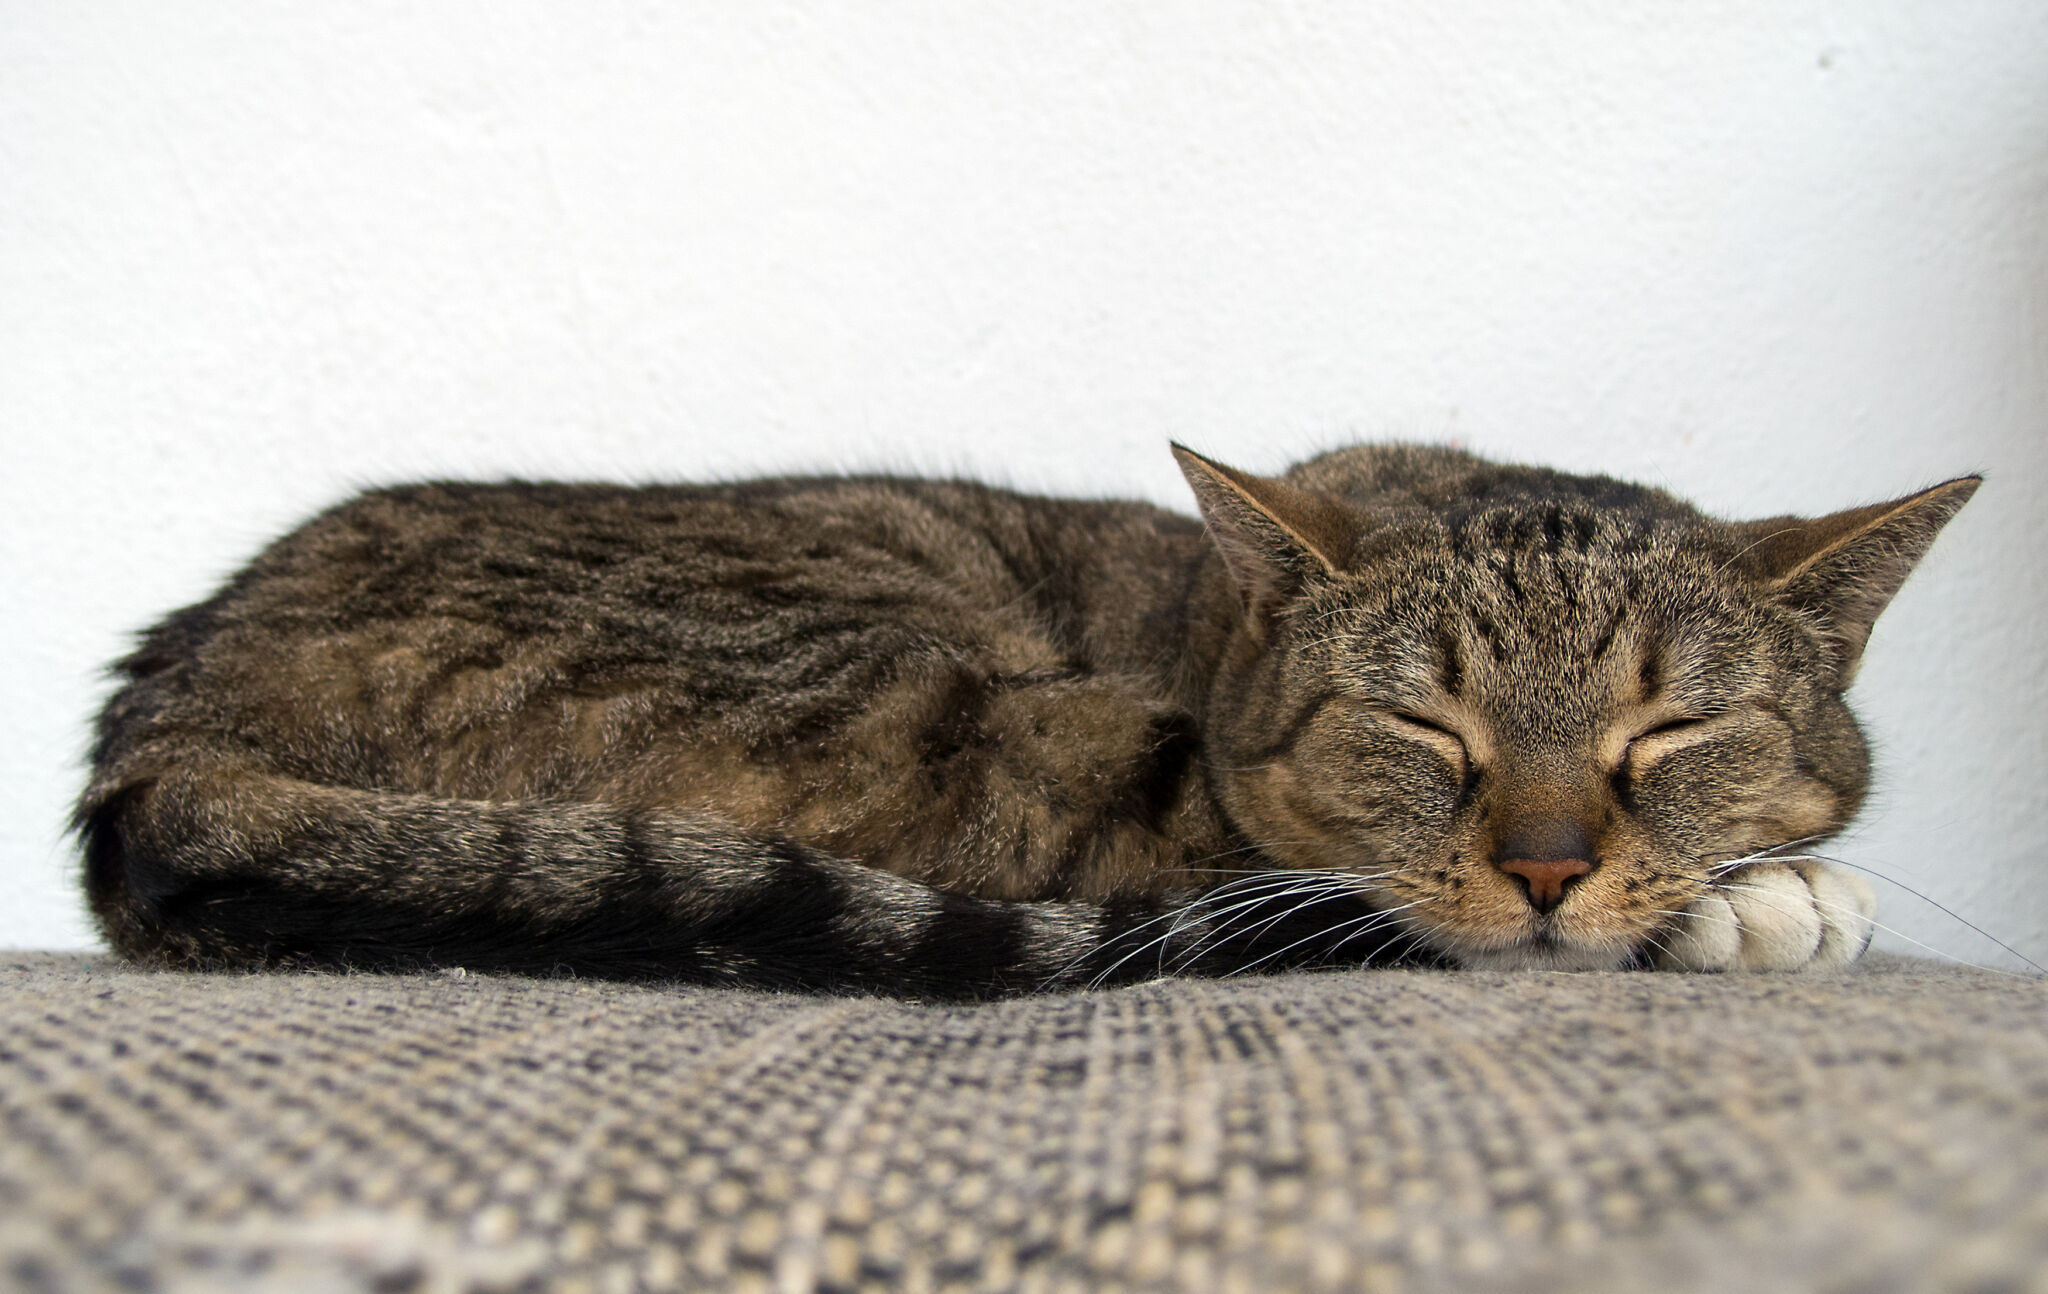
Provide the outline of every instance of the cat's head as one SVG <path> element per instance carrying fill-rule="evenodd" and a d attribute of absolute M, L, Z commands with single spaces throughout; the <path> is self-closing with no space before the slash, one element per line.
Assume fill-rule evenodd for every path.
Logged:
<path fill-rule="evenodd" d="M 1236 593 L 1241 618 L 1213 684 L 1205 726 L 1212 781 L 1234 823 L 1283 868 L 1342 869 L 1373 880 L 1375 901 L 1440 952 L 1466 965 L 1597 968 L 1626 964 L 1706 886 L 1717 863 L 1838 831 L 1859 808 L 1868 780 L 1867 747 L 1843 699 L 1875 619 L 1978 480 L 1966 477 L 1890 502 L 1817 518 L 1720 523 L 1666 494 L 1607 479 L 1493 465 L 1446 448 L 1364 447 L 1327 454 L 1274 479 L 1252 476 L 1175 447 Z"/>

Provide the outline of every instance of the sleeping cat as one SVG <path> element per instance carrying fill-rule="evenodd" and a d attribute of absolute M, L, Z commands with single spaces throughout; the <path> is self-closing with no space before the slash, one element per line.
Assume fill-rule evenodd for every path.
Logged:
<path fill-rule="evenodd" d="M 1412 446 L 1349 447 L 1262 478 L 1175 447 L 1203 521 L 1135 503 L 1048 499 L 963 482 L 854 477 L 638 488 L 555 484 L 429 484 L 371 491 L 277 541 L 214 596 L 149 630 L 99 723 L 91 780 L 77 811 L 90 901 L 111 945 L 129 957 L 176 966 L 444 966 L 976 996 L 1158 975 L 1404 960 L 1487 968 L 1793 969 L 1850 963 L 1866 946 L 1873 902 L 1859 878 L 1797 852 L 1850 820 L 1867 787 L 1867 749 L 1843 700 L 1873 622 L 1977 478 L 1813 520 L 1716 521 L 1658 490 Z"/>

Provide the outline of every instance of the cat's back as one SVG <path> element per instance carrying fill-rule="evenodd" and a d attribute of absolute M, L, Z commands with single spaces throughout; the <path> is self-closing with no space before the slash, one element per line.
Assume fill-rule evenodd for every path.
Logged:
<path fill-rule="evenodd" d="M 746 830 L 772 832 L 925 881 L 1017 899 L 1137 883 L 1151 876 L 1159 849 L 1177 858 L 1194 830 L 1160 837 L 1145 824 L 1186 808 L 1187 720 L 1178 691 L 1195 571 L 1207 553 L 1199 521 L 1137 503 L 1048 499 L 970 483 L 879 478 L 784 478 L 707 486 L 431 483 L 373 490 L 324 513 L 274 543 L 215 596 L 160 623 L 122 667 L 128 681 L 103 711 L 89 805 L 196 767 L 340 788 L 469 802 L 574 802 L 636 812 L 696 811 Z M 1063 787 L 1057 813 L 1028 788 Z"/>
<path fill-rule="evenodd" d="M 1143 504 L 1042 498 L 973 483 L 877 477 L 768 479 L 706 486 L 439 482 L 374 489 L 327 511 L 275 542 L 213 597 L 156 625 L 122 667 L 129 681 L 103 716 L 100 757 L 121 759 L 163 744 L 255 745 L 274 766 L 315 780 L 475 794 L 515 790 L 571 791 L 633 757 L 655 733 L 739 734 L 752 749 L 777 749 L 878 712 L 879 700 L 903 678 L 1079 677 L 1156 670 L 1175 659 L 1189 567 L 1203 552 L 1199 522 Z M 565 750 L 560 771 L 532 768 L 538 750 Z"/>
<path fill-rule="evenodd" d="M 445 617 L 486 619 L 510 631 L 534 633 L 635 625 L 686 633 L 790 608 L 856 604 L 914 617 L 921 606 L 998 607 L 1050 573 L 1098 583 L 1200 535 L 1194 520 L 1136 503 L 1045 498 L 970 482 L 874 476 L 773 478 L 709 485 L 506 482 L 429 482 L 371 489 L 315 517 L 271 545 L 217 597 L 212 610 L 265 619 L 270 631 L 314 631 Z"/>

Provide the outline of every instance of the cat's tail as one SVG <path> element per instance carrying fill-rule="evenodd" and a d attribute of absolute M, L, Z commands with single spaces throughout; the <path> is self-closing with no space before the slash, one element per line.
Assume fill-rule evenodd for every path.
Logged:
<path fill-rule="evenodd" d="M 445 967 L 977 998 L 1051 987 L 1303 963 L 1329 947 L 1329 932 L 1370 915 L 1321 902 L 1245 920 L 1246 905 L 1177 910 L 1158 903 L 1003 902 L 964 897 L 701 816 L 558 801 L 471 801 L 324 786 L 234 764 L 186 763 L 147 778 L 95 783 L 78 808 L 89 899 L 113 947 L 138 960 L 205 968 L 295 965 L 370 968 Z"/>

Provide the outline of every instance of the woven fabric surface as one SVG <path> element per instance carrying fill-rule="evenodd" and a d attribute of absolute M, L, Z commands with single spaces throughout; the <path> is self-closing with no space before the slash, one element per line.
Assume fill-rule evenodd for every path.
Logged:
<path fill-rule="evenodd" d="M 441 975 L 195 975 L 137 970 L 105 957 L 0 954 L 0 1279 L 19 1289 L 403 1291 L 714 1289 L 1363 1290 L 2012 1290 L 2048 1288 L 2048 983 L 1896 959 L 1835 977 L 1360 972 L 1176 982 L 965 1007 L 592 982 Z"/>

